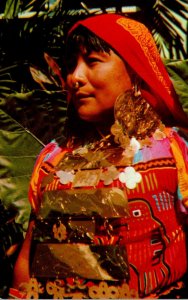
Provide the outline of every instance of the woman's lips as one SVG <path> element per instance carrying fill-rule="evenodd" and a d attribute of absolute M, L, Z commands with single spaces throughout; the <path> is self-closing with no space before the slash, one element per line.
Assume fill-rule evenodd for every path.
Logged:
<path fill-rule="evenodd" d="M 87 93 L 79 93 L 81 92 L 75 94 L 75 99 L 79 101 L 79 102 L 88 100 L 93 96 L 91 94 Z"/>

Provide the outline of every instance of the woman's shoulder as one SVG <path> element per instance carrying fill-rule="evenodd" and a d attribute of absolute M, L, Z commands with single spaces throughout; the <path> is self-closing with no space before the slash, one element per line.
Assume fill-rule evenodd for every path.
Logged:
<path fill-rule="evenodd" d="M 68 150 L 65 144 L 61 144 L 61 146 L 56 140 L 52 140 L 52 141 L 45 145 L 41 151 L 40 152 L 36 160 L 35 166 L 39 164 L 41 164 L 41 162 L 47 162 L 47 161 L 52 163 L 54 158 L 59 155 L 63 152 L 67 152 Z"/>
<path fill-rule="evenodd" d="M 171 147 L 172 146 L 176 144 L 177 144 L 179 149 L 182 153 L 183 156 L 186 157 L 186 162 L 188 159 L 188 131 L 187 129 L 183 129 L 175 127 L 171 127 L 173 128 L 166 128 L 167 137 L 168 137 L 171 143 Z"/>
<path fill-rule="evenodd" d="M 40 201 L 39 202 L 40 194 L 40 189 L 43 179 L 48 173 L 49 172 L 53 172 L 54 168 L 67 152 L 68 150 L 67 148 L 53 140 L 54 141 L 52 141 L 46 145 L 44 147 L 39 154 L 37 158 L 35 163 L 30 181 L 28 195 L 29 193 L 29 199 L 33 209 L 36 210 Z"/>

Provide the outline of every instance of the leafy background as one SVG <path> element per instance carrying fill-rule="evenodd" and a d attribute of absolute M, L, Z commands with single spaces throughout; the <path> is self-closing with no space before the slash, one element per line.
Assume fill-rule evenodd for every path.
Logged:
<path fill-rule="evenodd" d="M 77 0 L 61 1 L 34 0 L 30 1 L 12 0 L 5 1 L 1 0 L 0 5 L 0 86 L 0 170 L 0 197 L 5 206 L 11 209 L 12 207 L 17 210 L 17 221 L 26 229 L 30 211 L 27 195 L 29 181 L 34 163 L 37 155 L 44 145 L 54 138 L 61 140 L 64 136 L 64 123 L 66 116 L 66 96 L 63 90 L 63 80 L 64 74 L 63 63 L 64 59 L 63 55 L 65 35 L 70 26 L 80 18 L 84 18 L 90 14 L 113 11 L 128 15 L 143 22 L 151 31 L 172 79 L 185 111 L 188 113 L 188 59 L 186 45 L 183 36 L 187 34 L 184 24 L 187 19 L 187 0 L 147 0 L 117 1 L 103 0 L 99 1 L 90 0 L 83 2 Z M 134 6 L 138 8 L 132 12 L 130 8 Z"/>

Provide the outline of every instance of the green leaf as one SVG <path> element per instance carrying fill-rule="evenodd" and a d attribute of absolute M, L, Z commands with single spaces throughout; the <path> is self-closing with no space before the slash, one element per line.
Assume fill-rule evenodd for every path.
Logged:
<path fill-rule="evenodd" d="M 30 134 L 13 118 L 2 109 L 0 111 L 0 124 L 1 122 L 0 136 L 0 198 L 5 206 L 5 207 L 14 206 L 17 211 L 17 217 L 16 219 L 18 223 L 22 224 L 24 229 L 26 230 L 30 212 L 30 205 L 28 199 L 28 190 L 29 182 L 32 171 L 37 154 L 39 153 L 42 147 L 41 143 Z M 7 103 L 5 98 L 0 104 L 0 108 L 4 108 Z"/>
<path fill-rule="evenodd" d="M 188 59 L 186 60 L 164 60 L 167 70 L 170 76 L 175 88 L 176 92 L 179 97 L 179 99 L 185 112 L 188 114 Z"/>
<path fill-rule="evenodd" d="M 29 183 L 35 161 L 37 156 L 44 145 L 44 143 L 48 143 L 55 137 L 63 136 L 61 137 L 64 138 L 63 131 L 66 112 L 66 107 L 65 96 L 62 92 L 36 91 L 38 90 L 25 93 L 15 93 L 6 97 L 0 101 L 0 121 L 1 125 L 0 134 L 0 198 L 5 206 L 8 207 L 13 205 L 17 210 L 18 214 L 16 220 L 23 225 L 23 228 L 26 229 L 29 218 L 30 210 L 30 204 L 28 200 L 28 191 Z"/>
<path fill-rule="evenodd" d="M 13 128 L 13 131 L 0 130 L 0 187 L 1 185 L 0 193 L 0 197 L 3 203 L 6 207 L 13 206 L 17 209 L 18 213 L 17 217 L 17 221 L 23 225 L 24 229 L 26 229 L 29 218 L 30 210 L 30 206 L 27 195 L 28 191 L 29 182 L 32 171 L 36 157 L 42 147 L 33 137 L 23 130 L 17 129 Z"/>
<path fill-rule="evenodd" d="M 9 0 L 5 2 L 7 3 L 6 4 L 4 14 L 4 18 L 9 19 L 13 19 L 13 18 L 18 16 L 20 6 L 21 2 L 20 0 Z"/>

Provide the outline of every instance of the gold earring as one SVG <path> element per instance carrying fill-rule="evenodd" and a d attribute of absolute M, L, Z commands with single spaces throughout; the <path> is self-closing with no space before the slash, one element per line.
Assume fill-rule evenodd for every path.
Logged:
<path fill-rule="evenodd" d="M 153 134 L 157 128 L 161 127 L 161 121 L 158 115 L 145 99 L 141 95 L 140 89 L 136 85 L 133 90 L 128 90 L 117 98 L 114 107 L 114 114 L 115 122 L 111 128 L 111 132 L 114 136 L 114 141 L 119 144 L 124 148 L 126 147 L 130 139 L 130 138 L 134 137 L 140 140 L 145 139 Z"/>
<path fill-rule="evenodd" d="M 135 100 L 136 98 L 134 93 L 133 90 L 127 90 L 127 91 L 119 96 L 116 101 L 114 107 L 114 114 L 115 118 L 122 127 L 124 134 L 127 134 L 129 137 L 132 136 L 135 131 L 136 124 L 135 105 Z"/>
<path fill-rule="evenodd" d="M 119 144 L 122 148 L 126 149 L 130 142 L 130 136 L 131 138 L 134 134 L 136 126 L 136 118 L 135 111 L 134 98 L 135 98 L 133 90 L 127 90 L 126 92 L 117 97 L 114 107 L 114 115 L 115 121 L 111 128 L 111 132 L 114 137 L 114 139 L 115 143 Z"/>

